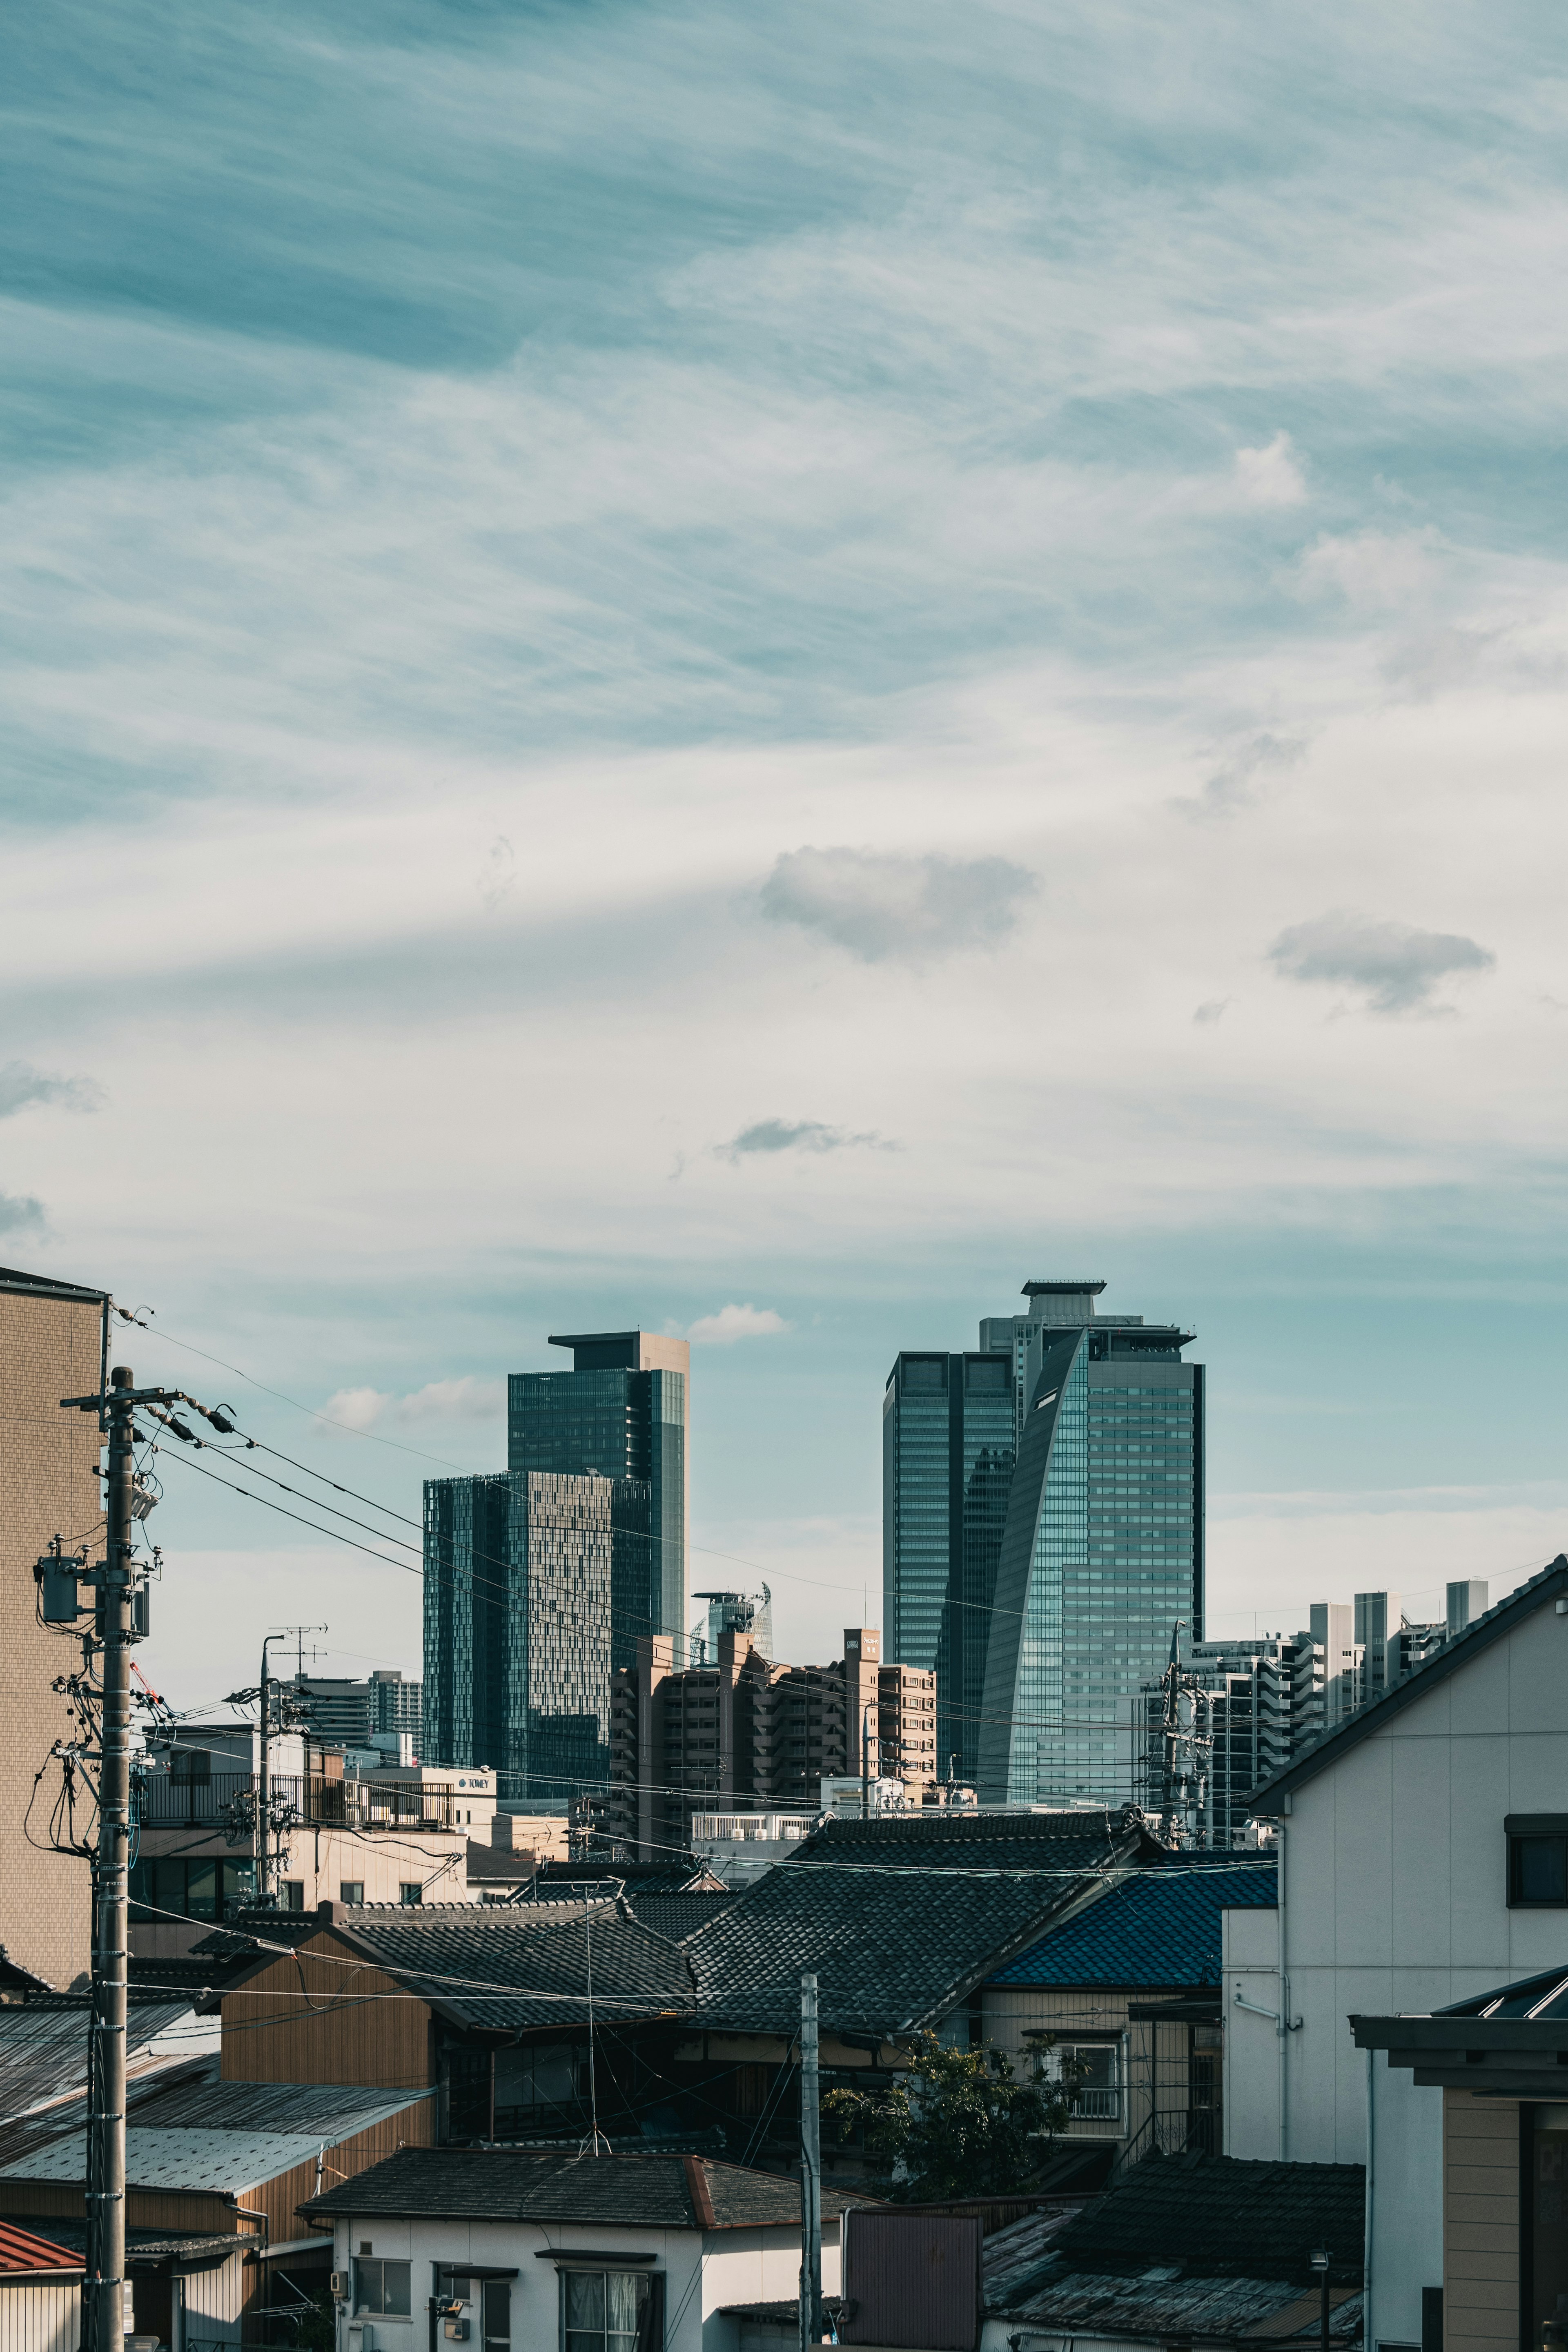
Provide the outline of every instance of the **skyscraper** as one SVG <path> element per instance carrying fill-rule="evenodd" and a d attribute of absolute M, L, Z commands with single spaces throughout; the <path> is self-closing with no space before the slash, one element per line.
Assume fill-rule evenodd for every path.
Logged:
<path fill-rule="evenodd" d="M 1011 1349 L 987 1353 L 900 1353 L 889 1378 L 884 1399 L 884 1608 L 892 1659 L 936 1674 L 938 1769 L 944 1774 L 952 1761 L 960 1779 L 972 1779 L 978 1763 L 977 1736 L 984 1698 L 986 1647 L 1015 1454 L 1016 1423 Z"/>
<path fill-rule="evenodd" d="M 1204 1369 L 1181 1358 L 1193 1334 L 1131 1316 L 1100 1316 L 1096 1305 L 1103 1282 L 1058 1281 L 1026 1284 L 1026 1313 L 981 1323 L 982 1349 L 1009 1352 L 1017 1443 L 987 1642 L 978 1743 L 980 1793 L 988 1801 L 1057 1802 L 1081 1796 L 1113 1802 L 1131 1794 L 1128 1700 L 1163 1670 L 1176 1618 L 1199 1640 L 1204 1631 Z"/>
<path fill-rule="evenodd" d="M 550 1344 L 574 1350 L 573 1370 L 511 1374 L 508 1383 L 508 1467 L 511 1473 L 543 1472 L 571 1475 L 595 1475 L 626 1485 L 617 1500 L 614 1534 L 612 1654 L 615 1667 L 636 1664 L 638 1639 L 662 1633 L 685 1636 L 688 1588 L 688 1414 L 689 1349 L 684 1340 L 635 1331 L 552 1336 Z"/>
<path fill-rule="evenodd" d="M 425 1654 L 423 1733 L 426 1761 L 494 1768 L 502 1797 L 569 1798 L 605 1780 L 608 1769 L 613 1519 L 631 1481 L 525 1472 L 434 1479 L 425 1485 Z"/>

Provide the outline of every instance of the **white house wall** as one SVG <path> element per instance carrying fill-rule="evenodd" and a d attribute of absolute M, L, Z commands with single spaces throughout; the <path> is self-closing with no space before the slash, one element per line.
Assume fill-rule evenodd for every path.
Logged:
<path fill-rule="evenodd" d="M 0 2283 L 0 2352 L 77 2352 L 80 2330 L 80 2284 L 76 2281 L 23 2279 Z"/>
<path fill-rule="evenodd" d="M 629 2258 L 652 2254 L 665 2279 L 667 2352 L 734 2352 L 736 2324 L 719 2315 L 726 2305 L 794 2299 L 799 2291 L 800 2229 L 680 2231 L 620 2225 L 371 2219 L 336 2224 L 333 2267 L 346 2271 L 362 2243 L 371 2243 L 374 2259 L 407 2260 L 412 2264 L 411 2317 L 406 2320 L 369 2317 L 363 2324 L 374 2331 L 374 2352 L 428 2352 L 428 2303 L 436 2264 L 512 2269 L 511 2352 L 546 2352 L 559 2342 L 558 2273 L 544 2252 L 625 2252 Z M 824 2220 L 823 2281 L 826 2294 L 839 2292 L 838 2222 Z M 347 2352 L 347 2313 L 339 2307 L 338 2352 Z M 445 2337 L 437 2334 L 437 2352 L 448 2352 Z M 469 2336 L 470 2352 L 477 2352 L 477 2326 Z"/>

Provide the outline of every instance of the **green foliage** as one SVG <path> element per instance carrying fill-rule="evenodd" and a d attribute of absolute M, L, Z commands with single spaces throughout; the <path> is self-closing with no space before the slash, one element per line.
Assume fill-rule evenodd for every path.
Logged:
<path fill-rule="evenodd" d="M 300 2312 L 298 2322 L 298 2341 L 301 2352 L 334 2352 L 336 2337 L 335 2310 L 331 2297 L 324 2294 L 312 2299 L 308 2310 Z"/>
<path fill-rule="evenodd" d="M 897 2200 L 921 2202 L 1017 2192 L 1030 2186 L 1050 2157 L 1052 2137 L 1068 2121 L 1071 2085 L 1047 2078 L 1043 2060 L 1051 2038 L 1038 2035 L 1022 2079 L 1006 2055 L 992 2046 L 947 2048 L 929 2031 L 915 2044 L 909 2074 L 882 2091 L 834 2090 L 822 2100 L 824 2119 L 841 2140 L 861 2131 L 868 2156 L 889 2159 L 888 2193 Z"/>

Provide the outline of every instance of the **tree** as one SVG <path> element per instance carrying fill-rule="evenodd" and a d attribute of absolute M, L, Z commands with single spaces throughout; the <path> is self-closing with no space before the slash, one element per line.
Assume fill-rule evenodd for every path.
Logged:
<path fill-rule="evenodd" d="M 1044 2060 L 1051 2037 L 1032 2035 L 1033 2050 L 1021 2080 L 1006 2054 L 989 2044 L 977 2049 L 947 2047 L 929 2030 L 917 2040 L 907 2075 L 879 2092 L 835 2090 L 823 2098 L 823 2115 L 841 2140 L 860 2130 L 868 2155 L 891 2159 L 886 2190 L 896 2200 L 923 2202 L 1016 2192 L 1030 2186 L 1048 2160 L 1053 2137 L 1065 2125 L 1070 2109 L 1071 2084 L 1047 2076 Z"/>

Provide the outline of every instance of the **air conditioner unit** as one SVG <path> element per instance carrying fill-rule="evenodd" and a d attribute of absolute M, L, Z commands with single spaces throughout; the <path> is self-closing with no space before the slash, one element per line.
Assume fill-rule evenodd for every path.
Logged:
<path fill-rule="evenodd" d="M 461 2343 L 469 2339 L 469 2322 L 466 2316 L 448 2316 L 444 2322 L 444 2333 L 447 2340 Z"/>
<path fill-rule="evenodd" d="M 349 2272 L 344 2271 L 333 2271 L 330 2276 L 330 2294 L 333 2300 L 347 2302 L 351 2295 L 351 2284 Z"/>

